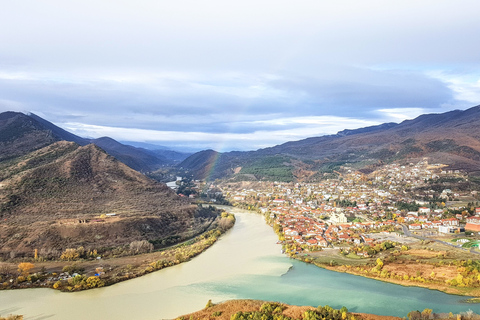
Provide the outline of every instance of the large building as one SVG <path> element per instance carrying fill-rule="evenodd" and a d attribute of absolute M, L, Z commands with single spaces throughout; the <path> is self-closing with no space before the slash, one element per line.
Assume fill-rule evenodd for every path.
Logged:
<path fill-rule="evenodd" d="M 480 217 L 474 216 L 473 217 L 469 217 L 466 219 L 467 223 L 466 222 L 465 230 L 474 231 L 480 231 Z"/>
<path fill-rule="evenodd" d="M 335 224 L 342 224 L 347 223 L 347 218 L 343 212 L 338 214 L 336 213 L 332 214 L 330 218 L 330 221 Z"/>

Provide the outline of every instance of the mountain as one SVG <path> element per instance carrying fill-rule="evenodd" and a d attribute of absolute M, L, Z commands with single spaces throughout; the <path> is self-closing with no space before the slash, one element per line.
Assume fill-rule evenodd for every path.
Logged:
<path fill-rule="evenodd" d="M 62 138 L 33 118 L 22 113 L 12 112 L 5 112 L 0 114 L 0 161 L 24 155 L 34 150 L 41 148 L 59 140 L 63 140 Z"/>
<path fill-rule="evenodd" d="M 57 141 L 70 141 L 82 146 L 92 143 L 102 148 L 108 153 L 137 171 L 148 172 L 156 170 L 166 165 L 172 165 L 188 156 L 165 150 L 161 152 L 157 152 L 122 144 L 110 138 L 106 137 L 95 139 L 87 139 L 75 135 L 34 114 L 24 115 L 26 114 L 15 112 L 6 112 L 0 114 L 0 161 L 13 157 L 21 156 Z"/>
<path fill-rule="evenodd" d="M 205 230 L 216 217 L 212 214 L 203 212 L 180 198 L 169 188 L 148 178 L 109 155 L 93 144 L 82 146 L 72 142 L 58 141 L 23 156 L 0 162 L 0 257 L 7 258 L 12 254 L 18 256 L 32 256 L 34 249 L 38 249 L 43 254 L 58 257 L 63 250 L 82 246 L 87 250 L 97 250 L 102 253 L 117 247 L 124 251 L 132 241 L 146 240 L 156 243 L 176 242 L 188 238 Z"/>
<path fill-rule="evenodd" d="M 276 175 L 282 180 L 289 181 L 315 178 L 324 173 L 332 172 L 342 165 L 348 165 L 366 172 L 374 170 L 376 166 L 386 162 L 401 161 L 410 161 L 427 157 L 430 162 L 448 164 L 451 169 L 460 169 L 472 174 L 480 174 L 480 105 L 463 111 L 456 110 L 438 114 L 424 114 L 412 120 L 406 120 L 399 124 L 390 123 L 354 130 L 345 130 L 333 135 L 309 138 L 251 152 L 230 152 L 217 155 L 215 167 L 210 174 L 210 178 L 230 177 L 245 178 L 266 179 L 275 179 Z M 201 168 L 211 164 L 207 161 L 203 163 L 196 162 L 194 167 L 184 161 L 179 165 L 188 170 L 197 178 L 207 178 Z M 198 153 L 191 156 L 196 159 Z"/>
<path fill-rule="evenodd" d="M 195 152 L 201 151 L 197 149 L 193 153 L 186 149 L 181 151 L 172 149 L 168 147 L 159 145 L 141 142 L 127 141 L 122 141 L 123 144 L 130 145 L 142 149 L 146 152 L 153 154 L 160 157 L 163 157 L 169 160 L 169 161 L 180 162 L 184 160 Z"/>
<path fill-rule="evenodd" d="M 75 135 L 63 129 L 44 119 L 32 113 L 31 112 L 28 116 L 33 119 L 35 120 L 42 125 L 42 127 L 50 131 L 56 137 L 60 140 L 71 141 L 83 146 L 88 144 L 91 142 L 87 139 L 85 139 Z"/>
<path fill-rule="evenodd" d="M 147 150 L 127 145 L 122 144 L 111 138 L 107 137 L 101 137 L 101 138 L 89 140 L 90 142 L 98 146 L 116 158 L 135 170 L 143 172 L 155 170 L 166 164 L 170 164 L 172 161 L 161 155 L 157 155 Z"/>

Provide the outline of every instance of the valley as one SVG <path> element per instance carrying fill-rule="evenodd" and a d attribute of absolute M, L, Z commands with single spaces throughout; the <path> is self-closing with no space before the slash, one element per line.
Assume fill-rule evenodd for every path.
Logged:
<path fill-rule="evenodd" d="M 406 286 L 422 287 L 468 297 L 480 297 L 480 269 L 477 261 L 479 237 L 475 226 L 480 225 L 479 186 L 475 171 L 459 162 L 432 162 L 441 159 L 431 154 L 405 155 L 390 160 L 382 154 L 377 162 L 363 161 L 308 160 L 301 152 L 272 154 L 259 152 L 222 154 L 214 151 L 205 151 L 192 155 L 177 166 L 141 173 L 121 162 L 122 155 L 111 151 L 107 153 L 97 145 L 72 142 L 52 136 L 50 140 L 29 145 L 0 162 L 1 196 L 0 251 L 0 273 L 3 289 L 47 287 L 70 292 L 98 288 L 140 277 L 159 270 L 185 264 L 217 242 L 235 224 L 235 217 L 208 205 L 225 203 L 260 213 L 276 234 L 283 254 L 299 263 L 330 270 L 342 274 L 351 274 Z M 24 143 L 23 137 L 34 134 L 43 127 L 29 119 L 30 124 L 14 138 L 6 135 L 2 147 Z M 337 134 L 329 139 L 375 134 L 398 127 L 390 125 Z M 428 144 L 428 149 L 436 146 L 447 153 L 459 151 L 455 142 L 436 140 Z M 175 182 L 176 191 L 146 176 L 155 176 L 167 179 L 180 175 L 184 178 Z M 23 119 L 21 115 L 3 115 L 8 125 Z M 219 168 L 230 165 L 234 170 L 218 179 Z M 118 143 L 107 139 L 101 139 L 106 149 Z M 222 162 L 231 156 L 235 163 Z M 204 179 L 194 179 L 199 171 Z M 444 159 L 453 159 L 451 153 Z"/>

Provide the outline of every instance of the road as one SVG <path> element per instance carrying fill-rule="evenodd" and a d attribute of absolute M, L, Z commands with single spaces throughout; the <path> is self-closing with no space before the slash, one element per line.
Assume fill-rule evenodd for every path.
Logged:
<path fill-rule="evenodd" d="M 467 251 L 474 254 L 480 255 L 480 252 L 473 251 L 473 249 L 467 250 L 463 248 L 462 249 L 462 245 L 455 245 L 451 243 L 443 241 L 437 239 L 433 239 L 416 235 L 411 232 L 410 231 L 406 225 L 402 224 L 401 226 L 402 226 L 403 231 L 406 236 L 415 238 L 421 240 L 433 241 L 438 243 L 457 248 Z"/>

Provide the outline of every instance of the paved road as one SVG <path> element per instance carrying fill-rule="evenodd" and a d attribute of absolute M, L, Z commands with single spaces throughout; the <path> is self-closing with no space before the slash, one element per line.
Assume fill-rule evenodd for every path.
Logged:
<path fill-rule="evenodd" d="M 424 237 L 411 233 L 407 226 L 402 224 L 401 226 L 402 226 L 403 231 L 406 236 L 416 238 L 416 239 L 432 241 L 446 245 L 464 250 L 474 254 L 480 255 L 480 252 L 474 251 L 471 249 L 469 250 L 462 248 L 462 245 L 455 245 L 451 243 L 443 241 L 437 239 L 433 239 L 426 237 Z"/>

